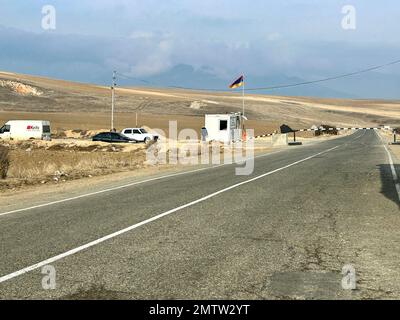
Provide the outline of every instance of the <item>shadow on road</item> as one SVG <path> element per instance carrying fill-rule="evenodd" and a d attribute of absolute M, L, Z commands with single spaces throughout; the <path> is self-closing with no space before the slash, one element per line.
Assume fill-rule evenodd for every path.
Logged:
<path fill-rule="evenodd" d="M 400 203 L 399 199 L 393 178 L 393 177 L 390 164 L 383 164 L 379 165 L 381 181 L 382 189 L 381 188 L 381 193 L 386 197 L 397 204 L 400 209 Z M 395 165 L 395 169 L 398 175 L 399 177 L 400 175 L 400 165 Z"/>

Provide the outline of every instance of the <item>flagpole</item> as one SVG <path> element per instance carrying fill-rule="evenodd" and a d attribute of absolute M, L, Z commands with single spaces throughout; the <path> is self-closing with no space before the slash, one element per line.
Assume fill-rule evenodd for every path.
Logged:
<path fill-rule="evenodd" d="M 245 116 L 245 99 L 244 101 L 245 95 L 245 82 L 244 73 L 243 75 L 243 81 L 242 92 L 242 96 L 243 112 L 243 116 Z"/>

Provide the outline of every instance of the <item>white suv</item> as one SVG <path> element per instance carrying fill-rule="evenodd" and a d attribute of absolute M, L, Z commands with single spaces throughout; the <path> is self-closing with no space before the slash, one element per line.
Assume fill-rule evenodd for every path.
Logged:
<path fill-rule="evenodd" d="M 141 142 L 148 143 L 152 141 L 157 141 L 159 137 L 155 135 L 148 133 L 145 129 L 139 128 L 126 128 L 121 131 L 123 135 L 129 138 L 136 140 L 137 142 Z"/>

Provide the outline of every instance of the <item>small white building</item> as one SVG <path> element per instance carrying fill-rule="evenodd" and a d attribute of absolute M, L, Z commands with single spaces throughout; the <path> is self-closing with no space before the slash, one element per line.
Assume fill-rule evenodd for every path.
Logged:
<path fill-rule="evenodd" d="M 233 113 L 229 114 L 213 114 L 205 115 L 205 127 L 207 131 L 207 141 L 218 141 L 228 143 L 240 140 L 242 139 L 242 117 L 240 113 Z"/>

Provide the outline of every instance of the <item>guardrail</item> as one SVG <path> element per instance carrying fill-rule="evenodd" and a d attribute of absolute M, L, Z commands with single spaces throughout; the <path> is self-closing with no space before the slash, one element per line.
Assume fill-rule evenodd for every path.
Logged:
<path fill-rule="evenodd" d="M 316 128 L 311 128 L 303 129 L 293 130 L 290 132 L 286 132 L 289 133 L 303 132 L 307 132 L 328 131 L 340 131 L 351 130 L 355 131 L 360 130 L 381 130 L 388 131 L 393 130 L 391 127 L 387 126 L 383 127 L 334 127 L 326 128 L 322 127 Z M 259 135 L 252 137 L 248 139 L 256 139 L 268 137 L 278 133 L 269 133 L 267 134 Z"/>

